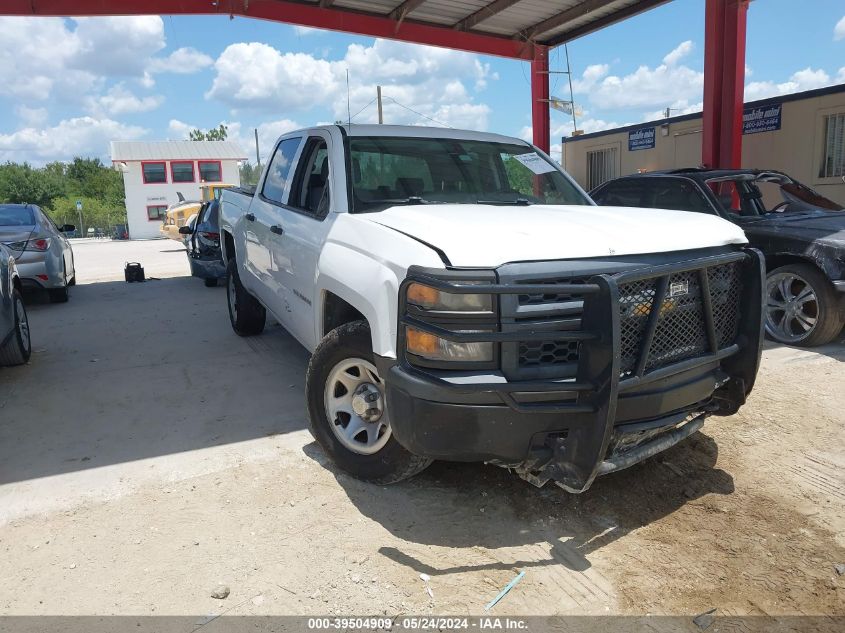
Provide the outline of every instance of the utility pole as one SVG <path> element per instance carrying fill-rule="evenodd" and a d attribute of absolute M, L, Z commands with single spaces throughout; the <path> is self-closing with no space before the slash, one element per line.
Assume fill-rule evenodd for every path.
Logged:
<path fill-rule="evenodd" d="M 255 144 L 256 158 L 257 164 L 257 168 L 259 172 L 261 168 L 260 163 L 259 145 L 258 136 L 258 132 L 257 128 L 254 128 Z"/>
<path fill-rule="evenodd" d="M 383 125 L 383 119 L 382 96 L 382 88 L 379 84 L 377 87 L 377 93 L 378 115 L 378 123 Z"/>

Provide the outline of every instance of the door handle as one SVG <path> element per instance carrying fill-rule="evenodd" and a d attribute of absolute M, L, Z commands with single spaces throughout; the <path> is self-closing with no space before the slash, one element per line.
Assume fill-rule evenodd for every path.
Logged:
<path fill-rule="evenodd" d="M 270 227 L 270 231 L 276 234 L 281 235 L 285 232 L 284 231 L 282 227 L 277 225 L 274 225 Z"/>
<path fill-rule="evenodd" d="M 252 213 L 248 213 L 244 216 L 246 220 L 251 221 L 255 221 L 255 215 Z"/>

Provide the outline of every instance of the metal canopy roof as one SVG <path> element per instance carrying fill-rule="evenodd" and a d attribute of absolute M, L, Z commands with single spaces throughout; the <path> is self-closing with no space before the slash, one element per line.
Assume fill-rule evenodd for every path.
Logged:
<path fill-rule="evenodd" d="M 189 14 L 215 14 L 245 16 L 376 37 L 381 37 L 514 58 L 533 59 L 535 45 L 553 47 L 669 1 L 664 0 L 4 0 L 0 4 L 0 15 L 43 15 L 64 16 L 154 14 L 168 15 Z"/>
<path fill-rule="evenodd" d="M 361 12 L 386 17 L 395 21 L 408 21 L 448 27 L 460 32 L 475 32 L 552 46 L 558 45 L 668 1 L 664 0 L 308 0 L 312 3 L 339 11 Z"/>

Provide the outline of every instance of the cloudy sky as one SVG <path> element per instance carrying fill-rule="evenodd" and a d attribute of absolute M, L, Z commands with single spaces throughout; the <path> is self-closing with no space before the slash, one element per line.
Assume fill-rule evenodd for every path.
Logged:
<path fill-rule="evenodd" d="M 530 138 L 529 68 L 526 63 L 407 44 L 223 16 L 183 17 L 71 18 L 0 18 L 0 159 L 41 164 L 80 155 L 107 158 L 110 139 L 183 139 L 192 127 L 210 128 L 225 121 L 232 136 L 253 153 L 252 130 L 258 128 L 262 156 L 279 134 L 297 127 L 347 118 L 347 70 L 353 122 L 374 122 L 376 85 L 384 86 L 386 123 L 440 125 L 493 131 Z M 666 106 L 681 114 L 701 108 L 703 74 L 703 0 L 678 0 L 569 44 L 576 101 L 583 111 L 578 127 L 588 132 L 657 118 Z M 796 0 L 755 0 L 749 8 L 745 99 L 751 100 L 845 82 L 845 12 L 841 0 L 812 0 L 812 10 L 796 11 Z M 572 132 L 572 120 L 557 112 L 552 119 L 553 153 L 561 136 Z M 562 75 L 552 75 L 552 94 L 568 99 L 568 86 Z M 563 49 L 554 50 L 551 59 L 552 69 L 565 69 Z"/>

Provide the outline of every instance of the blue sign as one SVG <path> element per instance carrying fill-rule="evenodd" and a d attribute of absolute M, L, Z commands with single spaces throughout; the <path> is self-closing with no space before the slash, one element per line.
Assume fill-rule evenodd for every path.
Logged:
<path fill-rule="evenodd" d="M 655 148 L 655 127 L 650 127 L 629 131 L 628 139 L 628 147 L 629 151 L 634 151 Z"/>
<path fill-rule="evenodd" d="M 743 113 L 743 134 L 751 134 L 772 131 L 781 129 L 781 122 L 782 104 L 745 109 Z"/>

